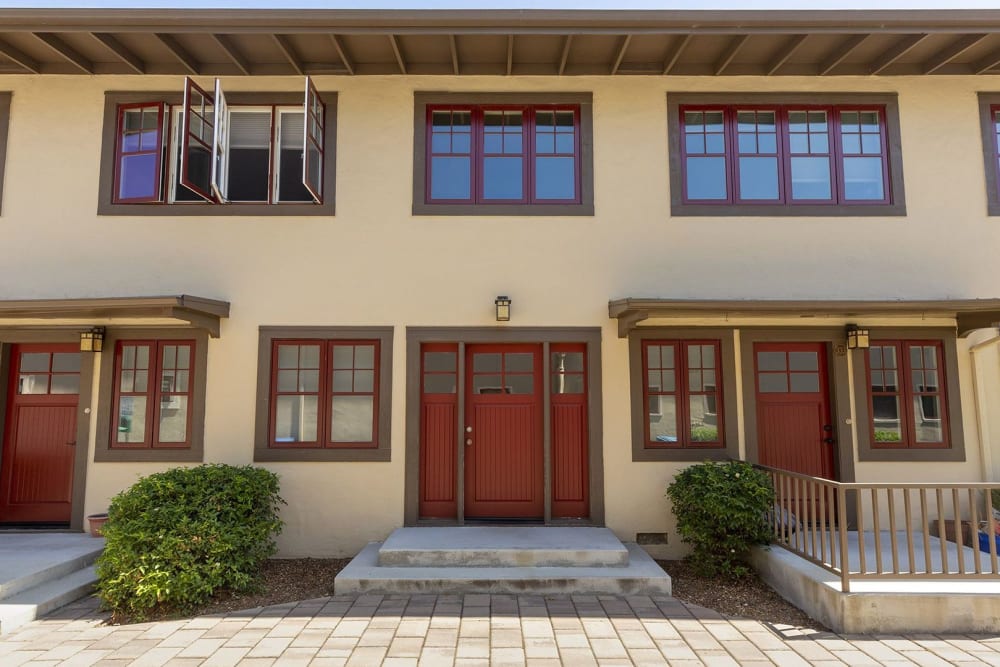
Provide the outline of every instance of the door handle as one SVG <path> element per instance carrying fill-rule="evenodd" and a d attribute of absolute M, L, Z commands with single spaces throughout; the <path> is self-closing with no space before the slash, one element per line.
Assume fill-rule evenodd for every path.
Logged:
<path fill-rule="evenodd" d="M 69 446 L 76 446 L 76 442 L 75 440 L 73 441 L 66 442 L 66 445 Z"/>
<path fill-rule="evenodd" d="M 833 426 L 829 424 L 827 424 L 823 426 L 823 430 L 826 432 L 832 432 L 833 430 Z"/>
<path fill-rule="evenodd" d="M 473 440 L 471 438 L 467 438 L 465 443 L 467 447 L 473 444 Z"/>
<path fill-rule="evenodd" d="M 831 445 L 835 444 L 835 440 L 831 437 L 823 438 L 823 443 Z"/>

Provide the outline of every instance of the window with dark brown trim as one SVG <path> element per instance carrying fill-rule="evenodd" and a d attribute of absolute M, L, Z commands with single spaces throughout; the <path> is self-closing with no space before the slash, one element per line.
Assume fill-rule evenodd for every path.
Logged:
<path fill-rule="evenodd" d="M 941 341 L 926 340 L 912 341 L 873 341 L 866 355 L 866 373 L 869 395 L 871 444 L 873 449 L 912 448 L 945 448 L 949 447 L 948 407 L 943 349 Z"/>
<path fill-rule="evenodd" d="M 671 180 L 673 211 L 677 215 L 897 215 L 904 213 L 895 98 L 866 95 L 787 96 L 766 94 L 727 97 L 719 94 L 682 94 L 669 96 L 671 123 Z"/>
<path fill-rule="evenodd" d="M 992 216 L 1000 216 L 1000 93 L 979 93 L 979 101 L 985 166 L 988 214 Z"/>
<path fill-rule="evenodd" d="M 643 385 L 643 399 L 648 411 L 645 426 L 645 444 L 647 448 L 721 448 L 725 446 L 720 420 L 722 401 L 720 364 L 720 342 L 707 340 L 645 340 L 642 345 Z"/>
<path fill-rule="evenodd" d="M 98 404 L 96 461 L 198 462 L 202 460 L 205 407 L 208 336 L 206 331 L 185 329 L 109 329 L 106 335 L 100 373 L 101 383 Z"/>
<path fill-rule="evenodd" d="M 389 460 L 389 388 L 391 376 L 391 329 L 336 328 L 262 328 L 258 393 L 258 406 L 255 460 Z"/>
<path fill-rule="evenodd" d="M 577 94 L 500 94 L 418 93 L 416 98 L 414 214 L 471 215 L 593 215 L 592 125 L 590 96 Z"/>

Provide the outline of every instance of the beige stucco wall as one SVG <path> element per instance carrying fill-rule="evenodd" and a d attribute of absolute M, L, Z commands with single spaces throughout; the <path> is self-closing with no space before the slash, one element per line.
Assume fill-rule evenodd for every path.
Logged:
<path fill-rule="evenodd" d="M 232 302 L 232 314 L 209 349 L 205 460 L 243 463 L 252 461 L 258 325 L 394 325 L 392 462 L 267 464 L 281 475 L 287 527 L 280 541 L 283 556 L 349 554 L 401 524 L 403 511 L 406 325 L 492 326 L 495 295 L 513 297 L 513 326 L 602 326 L 606 523 L 625 539 L 640 531 L 670 531 L 672 553 L 677 542 L 662 494 L 678 465 L 630 461 L 627 345 L 607 316 L 607 300 L 625 296 L 688 298 L 956 298 L 997 296 L 995 248 L 1000 247 L 1000 226 L 987 216 L 976 90 L 1000 90 L 996 78 L 673 78 L 317 77 L 319 89 L 339 91 L 336 218 L 100 217 L 96 215 L 103 98 L 105 90 L 181 90 L 179 77 L 0 77 L 0 90 L 14 91 L 0 231 L 0 298 L 41 298 L 188 293 Z M 669 214 L 666 96 L 667 91 L 795 91 L 898 92 L 908 215 L 900 218 L 671 218 Z M 591 218 L 412 217 L 413 91 L 592 91 L 594 104 L 595 216 Z M 982 463 L 974 405 L 989 409 L 989 436 L 1000 438 L 1000 358 L 995 348 L 978 353 L 986 398 L 974 396 L 970 358 L 962 342 L 960 354 L 968 459 L 964 464 L 857 464 L 858 480 L 907 477 L 916 480 L 980 480 Z M 102 511 L 109 497 L 142 475 L 168 466 L 151 464 L 90 463 L 85 511 Z M 224 81 L 227 90 L 301 90 L 296 78 L 231 78 Z M 1000 454 L 990 464 L 1000 473 Z"/>

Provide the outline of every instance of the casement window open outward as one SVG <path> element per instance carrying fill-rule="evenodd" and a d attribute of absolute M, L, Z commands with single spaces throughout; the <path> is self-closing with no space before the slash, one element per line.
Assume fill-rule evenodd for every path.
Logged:
<path fill-rule="evenodd" d="M 325 162 L 325 105 L 309 77 L 305 79 L 303 105 L 228 105 L 221 81 L 216 80 L 212 94 L 186 78 L 182 105 L 178 107 L 159 102 L 130 104 L 119 106 L 115 170 L 115 203 L 173 203 L 177 202 L 240 203 L 322 203 Z"/>

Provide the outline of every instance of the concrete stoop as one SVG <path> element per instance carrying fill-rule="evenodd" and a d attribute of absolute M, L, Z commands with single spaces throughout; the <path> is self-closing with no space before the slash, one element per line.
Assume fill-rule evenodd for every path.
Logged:
<path fill-rule="evenodd" d="M 81 534 L 12 534 L 0 535 L 0 636 L 5 634 L 50 612 L 88 595 L 93 592 L 97 579 L 93 564 L 103 550 L 104 541 Z"/>
<path fill-rule="evenodd" d="M 577 593 L 628 595 L 671 594 L 671 579 L 640 546 L 622 543 L 606 528 L 575 527 L 417 527 L 396 529 L 384 542 L 370 542 L 335 578 L 335 593 L 342 594 L 375 592 L 408 594 L 421 593 L 453 594 L 460 593 L 532 593 L 536 594 Z"/>
<path fill-rule="evenodd" d="M 752 564 L 762 578 L 783 597 L 834 631 L 847 634 L 972 633 L 1000 633 L 1000 580 L 983 580 L 965 581 L 924 579 L 918 580 L 852 580 L 850 593 L 842 593 L 840 577 L 811 563 L 781 547 L 772 546 L 768 548 L 755 547 L 751 557 Z"/>

